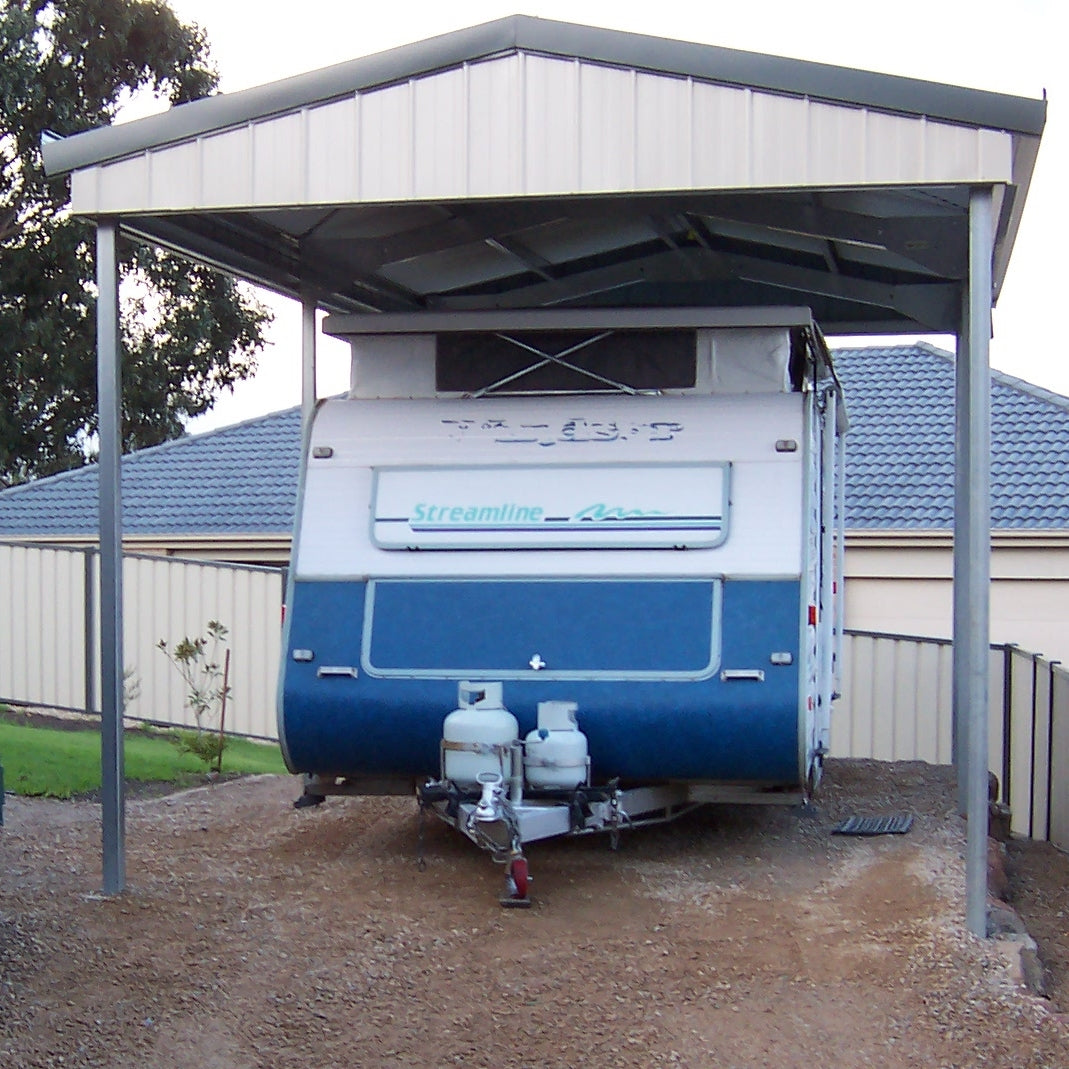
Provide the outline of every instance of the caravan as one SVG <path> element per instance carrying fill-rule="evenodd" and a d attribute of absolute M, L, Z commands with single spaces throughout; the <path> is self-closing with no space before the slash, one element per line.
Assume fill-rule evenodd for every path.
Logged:
<path fill-rule="evenodd" d="M 306 803 L 334 793 L 411 793 L 506 865 L 509 904 L 527 902 L 524 843 L 554 835 L 620 831 L 709 801 L 800 802 L 817 784 L 827 746 L 840 620 L 844 406 L 827 349 L 807 310 L 585 310 L 333 317 L 327 328 L 353 344 L 350 394 L 319 404 L 306 441 L 280 687 L 279 728 L 288 766 L 304 776 Z"/>

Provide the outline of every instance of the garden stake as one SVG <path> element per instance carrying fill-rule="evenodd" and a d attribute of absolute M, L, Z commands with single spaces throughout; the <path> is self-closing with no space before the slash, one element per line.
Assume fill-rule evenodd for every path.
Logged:
<path fill-rule="evenodd" d="M 224 744 L 225 715 L 228 690 L 228 683 L 231 651 L 228 647 L 225 652 L 224 665 L 224 674 L 220 708 L 219 746 L 216 764 L 216 772 L 221 774 L 222 755 Z"/>

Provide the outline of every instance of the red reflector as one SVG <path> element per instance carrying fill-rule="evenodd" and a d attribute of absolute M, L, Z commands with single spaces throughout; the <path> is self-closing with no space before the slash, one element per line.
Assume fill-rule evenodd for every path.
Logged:
<path fill-rule="evenodd" d="M 282 603 L 281 610 L 281 616 L 280 621 L 283 625 L 285 623 L 286 609 L 286 605 Z"/>
<path fill-rule="evenodd" d="M 817 609 L 816 605 L 809 605 L 808 610 L 808 621 L 810 626 L 815 626 L 817 623 Z"/>

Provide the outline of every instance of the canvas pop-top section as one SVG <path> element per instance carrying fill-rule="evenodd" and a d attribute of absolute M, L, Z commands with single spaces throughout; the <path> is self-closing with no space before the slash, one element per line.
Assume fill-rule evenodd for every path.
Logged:
<path fill-rule="evenodd" d="M 723 326 L 702 321 L 726 318 L 721 310 L 691 309 L 672 314 L 574 311 L 452 315 L 380 315 L 354 326 L 354 317 L 346 317 L 335 332 L 327 320 L 327 331 L 348 339 L 352 347 L 351 398 L 548 396 L 601 393 L 635 395 L 782 393 L 800 391 L 805 383 L 826 375 L 826 351 L 806 310 L 774 309 L 750 316 L 743 313 L 739 322 Z"/>

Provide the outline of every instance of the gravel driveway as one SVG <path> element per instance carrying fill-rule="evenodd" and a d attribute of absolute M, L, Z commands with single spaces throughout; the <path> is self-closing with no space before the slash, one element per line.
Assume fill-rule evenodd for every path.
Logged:
<path fill-rule="evenodd" d="M 426 826 L 426 871 L 416 868 L 417 822 L 414 802 L 394 799 L 330 799 L 320 810 L 292 810 L 295 783 L 281 776 L 243 780 L 127 806 L 127 893 L 109 900 L 99 896 L 99 806 L 10 798 L 0 840 L 0 1065 L 144 1067 L 416 1066 L 525 1067 L 806 1067 L 1063 1067 L 1069 1064 L 1069 1021 L 1019 985 L 1005 945 L 971 938 L 964 930 L 963 825 L 957 817 L 948 769 L 831 761 L 816 811 L 709 807 L 670 825 L 631 833 L 614 854 L 600 837 L 539 843 L 530 850 L 533 909 L 499 908 L 500 870 L 454 831 L 434 821 Z M 836 819 L 900 810 L 917 817 L 909 834 L 865 839 L 830 835 Z"/>

